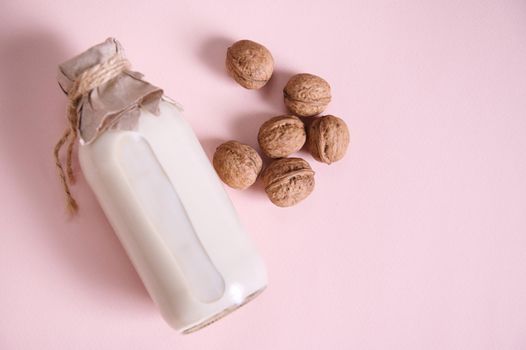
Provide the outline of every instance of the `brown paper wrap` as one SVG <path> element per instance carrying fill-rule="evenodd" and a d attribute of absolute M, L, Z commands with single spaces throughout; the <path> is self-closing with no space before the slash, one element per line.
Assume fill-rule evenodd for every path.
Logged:
<path fill-rule="evenodd" d="M 78 127 L 81 143 L 90 143 L 106 130 L 113 129 L 132 130 L 136 127 L 141 107 L 158 116 L 158 106 L 163 93 L 161 89 L 143 80 L 141 73 L 125 70 L 111 80 L 96 87 L 82 96 L 77 106 L 78 122 Z M 77 56 L 61 64 L 58 71 L 58 82 L 63 91 L 68 94 L 76 79 L 86 70 L 96 65 L 101 64 L 116 56 L 120 58 L 124 58 L 123 48 L 117 40 L 109 37 L 106 41 L 91 48 Z"/>

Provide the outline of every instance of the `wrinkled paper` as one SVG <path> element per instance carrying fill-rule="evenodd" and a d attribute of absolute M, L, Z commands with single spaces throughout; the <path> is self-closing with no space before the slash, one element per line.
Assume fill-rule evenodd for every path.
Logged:
<path fill-rule="evenodd" d="M 142 79 L 142 73 L 125 70 L 113 79 L 95 88 L 88 93 L 81 97 L 78 107 L 79 123 L 78 127 L 81 143 L 85 144 L 93 142 L 100 134 L 109 129 L 132 130 L 136 129 L 141 107 L 155 115 L 159 115 L 159 102 L 163 95 L 162 89 L 152 85 Z M 97 64 L 103 63 L 115 55 L 124 58 L 124 52 L 120 43 L 115 38 L 109 38 L 105 41 L 91 48 L 77 56 L 59 65 L 57 80 L 62 90 L 67 94 L 73 83 L 83 71 Z"/>

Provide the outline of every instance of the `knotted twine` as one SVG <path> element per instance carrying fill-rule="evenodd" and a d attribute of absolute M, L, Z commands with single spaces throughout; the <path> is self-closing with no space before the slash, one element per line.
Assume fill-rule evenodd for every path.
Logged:
<path fill-rule="evenodd" d="M 66 207 L 71 214 L 75 214 L 78 210 L 78 205 L 71 192 L 70 185 L 75 183 L 75 175 L 72 167 L 73 149 L 78 137 L 78 131 L 80 122 L 79 111 L 79 104 L 84 96 L 92 90 L 116 77 L 124 71 L 129 69 L 130 65 L 129 61 L 117 54 L 109 59 L 101 63 L 95 65 L 81 73 L 74 81 L 68 92 L 68 103 L 66 113 L 68 125 L 62 136 L 54 148 L 54 155 L 57 172 L 65 193 L 66 203 Z M 60 151 L 67 141 L 67 146 L 65 168 L 60 158 Z"/>

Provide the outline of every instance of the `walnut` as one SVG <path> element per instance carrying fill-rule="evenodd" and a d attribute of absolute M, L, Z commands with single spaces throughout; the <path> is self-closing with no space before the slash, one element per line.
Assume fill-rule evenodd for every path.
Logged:
<path fill-rule="evenodd" d="M 280 207 L 286 207 L 294 205 L 306 198 L 313 190 L 315 185 L 314 172 L 306 161 L 300 158 L 282 158 L 272 162 L 262 174 L 262 178 L 266 192 L 270 200 L 276 205 Z"/>
<path fill-rule="evenodd" d="M 306 142 L 306 133 L 304 124 L 298 117 L 290 115 L 283 115 L 281 116 L 273 117 L 261 125 L 258 135 L 258 142 L 263 152 L 270 158 L 278 158 L 285 157 L 300 150 Z"/>
<path fill-rule="evenodd" d="M 329 84 L 322 78 L 311 74 L 304 73 L 300 74 L 297 74 L 290 78 L 283 91 L 284 93 L 284 99 L 286 107 L 294 114 L 301 116 L 313 116 L 323 112 L 331 100 L 331 89 Z"/>
<path fill-rule="evenodd" d="M 258 89 L 264 86 L 272 76 L 274 63 L 273 58 L 269 50 L 261 44 L 248 40 L 240 40 L 227 49 L 226 63 L 226 67 L 230 75 L 242 86 L 248 89 Z"/>
<path fill-rule="evenodd" d="M 229 186 L 236 189 L 245 189 L 252 185 L 256 180 L 262 168 L 262 160 L 258 153 L 251 147 L 236 141 L 229 141 L 222 144 L 217 148 L 213 158 L 213 165 L 221 180 Z"/>
<path fill-rule="evenodd" d="M 349 131 L 345 122 L 341 119 L 332 115 L 326 115 L 326 116 L 315 118 L 308 130 L 308 147 L 313 157 L 317 160 L 328 164 L 340 160 L 345 155 L 350 139 Z"/>

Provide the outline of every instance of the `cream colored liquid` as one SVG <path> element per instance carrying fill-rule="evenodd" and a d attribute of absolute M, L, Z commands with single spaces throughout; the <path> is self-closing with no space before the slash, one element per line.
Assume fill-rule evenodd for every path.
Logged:
<path fill-rule="evenodd" d="M 158 305 L 164 317 L 174 328 L 183 331 L 195 326 L 226 310 L 244 302 L 247 296 L 263 289 L 267 282 L 265 267 L 253 244 L 241 226 L 234 209 L 215 172 L 190 127 L 184 120 L 179 109 L 168 101 L 161 101 L 159 117 L 142 110 L 137 131 L 107 131 L 89 145 L 81 145 L 79 154 L 82 170 L 115 231 L 126 250 L 151 296 Z"/>

